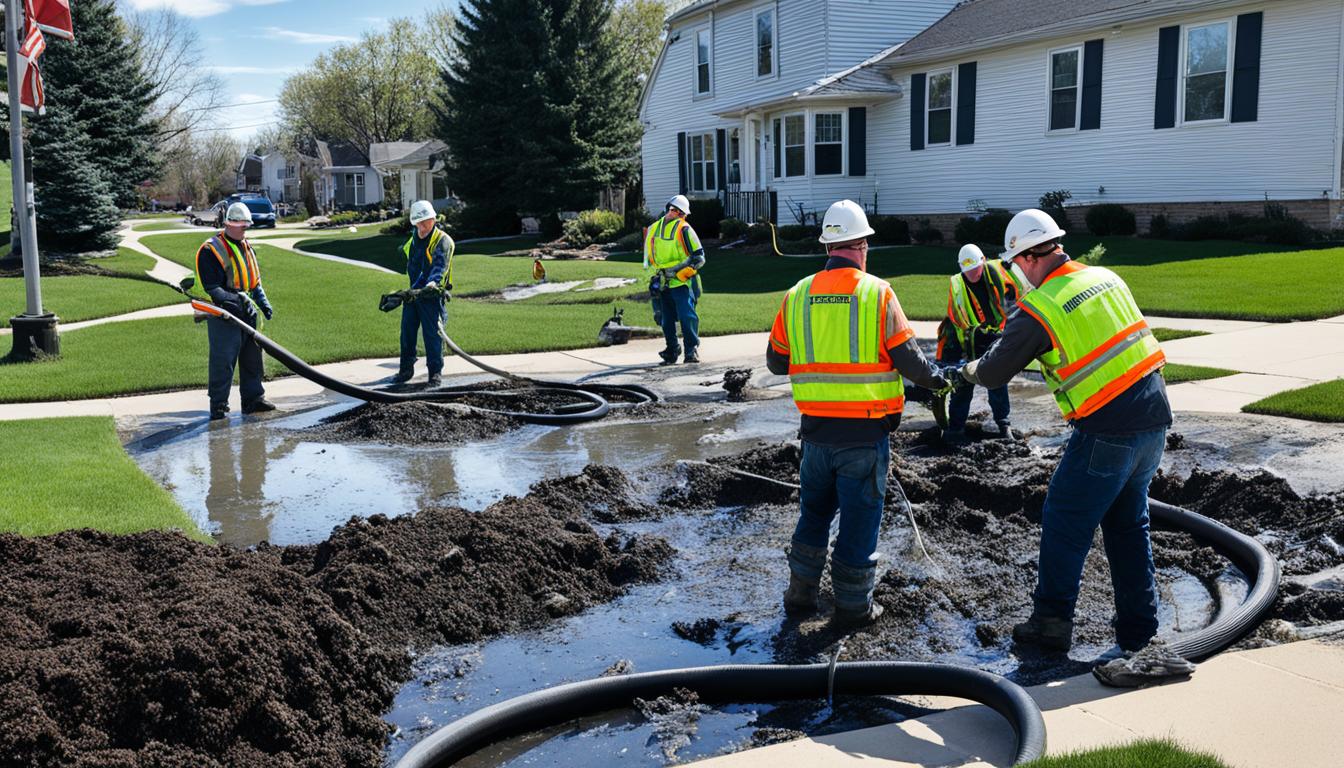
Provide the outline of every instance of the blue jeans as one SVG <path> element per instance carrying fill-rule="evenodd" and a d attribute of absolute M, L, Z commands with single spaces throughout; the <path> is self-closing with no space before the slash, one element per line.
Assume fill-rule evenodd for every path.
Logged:
<path fill-rule="evenodd" d="M 967 384 L 953 390 L 948 403 L 948 428 L 955 431 L 964 429 L 969 412 L 975 386 Z M 1010 403 L 1007 385 L 987 390 L 988 398 L 993 416 L 996 422 L 1008 420 L 1010 411 Z"/>
<path fill-rule="evenodd" d="M 662 324 L 667 350 L 678 350 L 677 327 L 679 321 L 685 343 L 685 349 L 688 354 L 696 350 L 699 344 L 698 327 L 698 315 L 696 311 L 696 299 L 689 284 L 673 288 L 663 289 L 660 294 L 662 303 Z"/>
<path fill-rule="evenodd" d="M 1094 531 L 1100 525 L 1114 589 L 1116 614 L 1114 622 L 1118 644 L 1127 651 L 1142 647 L 1156 634 L 1158 602 L 1149 532 L 1148 495 L 1149 484 L 1164 455 L 1166 428 L 1139 433 L 1118 435 L 1090 434 L 1075 430 L 1052 477 L 1044 505 L 1038 579 L 1033 601 L 1037 615 L 1065 618 L 1073 616 L 1086 557 L 1092 545 Z"/>
<path fill-rule="evenodd" d="M 401 344 L 400 367 L 401 372 L 412 372 L 417 356 L 417 348 L 418 336 L 423 335 L 428 372 L 431 375 L 439 374 L 443 368 L 442 340 L 438 332 L 438 323 L 446 318 L 445 302 L 440 298 L 434 297 L 421 299 L 403 304 L 402 309 L 400 345 Z"/>
<path fill-rule="evenodd" d="M 262 384 L 263 364 L 261 348 L 249 337 L 245 339 L 242 330 L 222 319 L 211 317 L 207 319 L 209 350 L 208 381 L 208 396 L 212 407 L 227 405 L 236 363 L 239 370 L 241 402 L 246 406 L 262 398 L 265 392 Z M 255 319 L 244 318 L 249 324 L 255 327 Z"/>
<path fill-rule="evenodd" d="M 794 543 L 825 551 L 829 543 L 831 524 L 838 510 L 840 517 L 839 528 L 832 557 L 834 561 L 853 569 L 875 568 L 878 533 L 882 517 L 890 455 L 889 441 L 885 436 L 874 444 L 854 447 L 836 447 L 804 441 L 802 445 L 800 507 L 800 517 L 793 536 Z M 816 564 L 816 578 L 820 578 L 824 555 L 821 563 Z"/>

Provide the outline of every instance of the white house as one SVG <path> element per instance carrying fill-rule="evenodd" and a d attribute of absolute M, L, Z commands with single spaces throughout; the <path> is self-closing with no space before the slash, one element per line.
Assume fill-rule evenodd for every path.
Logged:
<path fill-rule="evenodd" d="M 429 199 L 438 211 L 455 201 L 448 186 L 444 160 L 448 148 L 443 142 L 436 140 L 419 142 L 392 142 L 371 144 L 369 151 L 370 164 L 385 177 L 398 179 L 401 195 L 401 208 L 406 211 L 414 200 Z"/>
<path fill-rule="evenodd" d="M 1176 220 L 1213 211 L 1259 211 L 1266 200 L 1276 201 L 1317 228 L 1328 228 L 1339 219 L 1344 140 L 1344 4 L 1337 0 L 1058 0 L 974 0 L 960 5 L 914 38 L 848 71 L 838 72 L 799 92 L 799 102 L 833 92 L 868 101 L 865 137 L 842 131 L 842 156 L 865 170 L 863 177 L 817 180 L 820 159 L 812 120 L 799 145 L 799 177 L 786 156 L 783 169 L 773 166 L 775 150 L 764 152 L 762 182 L 809 205 L 818 210 L 841 196 L 863 201 L 881 212 L 934 219 L 937 227 L 982 206 L 1015 209 L 1030 206 L 1047 190 L 1068 189 L 1077 203 L 1117 202 L 1133 207 L 1142 224 L 1158 211 Z M 665 191 L 665 173 L 653 167 L 652 200 Z M 703 110 L 683 119 L 716 119 L 716 110 Z"/>
<path fill-rule="evenodd" d="M 778 190 L 780 207 L 794 200 L 809 201 L 874 186 L 863 163 L 863 142 L 869 132 L 865 111 L 900 95 L 893 83 L 867 83 L 867 89 L 825 88 L 830 75 L 857 65 L 926 28 L 957 3 L 953 0 L 703 0 L 673 13 L 668 19 L 665 41 L 642 94 L 638 110 L 645 129 L 642 146 L 645 203 L 654 210 L 675 193 L 714 197 L 728 190 Z"/>
<path fill-rule="evenodd" d="M 381 203 L 383 199 L 382 176 L 371 165 L 367 156 L 355 146 L 346 142 L 329 142 L 315 141 L 317 157 L 320 164 L 317 183 L 317 197 L 321 206 L 327 210 L 346 210 Z"/>

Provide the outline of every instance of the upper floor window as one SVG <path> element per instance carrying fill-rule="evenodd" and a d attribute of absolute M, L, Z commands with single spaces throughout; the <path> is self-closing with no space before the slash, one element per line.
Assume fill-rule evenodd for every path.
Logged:
<path fill-rule="evenodd" d="M 756 12 L 755 21 L 756 73 L 759 78 L 774 75 L 776 67 L 776 53 L 775 38 L 776 16 L 774 8 L 770 7 Z"/>
<path fill-rule="evenodd" d="M 814 175 L 837 175 L 843 173 L 843 113 L 818 113 L 814 115 Z"/>
<path fill-rule="evenodd" d="M 1050 53 L 1050 107 L 1049 130 L 1063 130 L 1078 128 L 1079 91 L 1081 84 L 1081 47 L 1075 47 Z"/>
<path fill-rule="evenodd" d="M 926 133 L 928 145 L 951 144 L 952 116 L 954 82 L 952 68 L 928 74 L 926 117 Z"/>
<path fill-rule="evenodd" d="M 1231 49 L 1229 22 L 1222 22 L 1186 27 L 1184 31 L 1183 122 L 1226 120 Z"/>
<path fill-rule="evenodd" d="M 695 59 L 696 95 L 710 94 L 711 90 L 712 37 L 710 29 L 706 27 L 696 31 L 695 36 L 696 48 Z"/>
<path fill-rule="evenodd" d="M 717 167 L 715 149 L 714 133 L 702 133 L 687 136 L 690 146 L 690 182 L 691 190 L 695 192 L 714 191 L 717 186 Z"/>

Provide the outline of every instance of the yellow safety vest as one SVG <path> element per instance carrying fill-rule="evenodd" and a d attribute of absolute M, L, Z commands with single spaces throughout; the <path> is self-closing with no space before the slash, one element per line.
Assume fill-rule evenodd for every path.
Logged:
<path fill-rule="evenodd" d="M 684 219 L 663 217 L 649 226 L 646 231 L 644 257 L 646 271 L 670 269 L 688 258 L 691 252 L 689 236 L 693 231 Z M 679 279 L 674 276 L 668 280 L 666 287 L 671 288 L 687 285 L 689 281 Z"/>
<path fill-rule="evenodd" d="M 1053 348 L 1039 358 L 1046 382 L 1065 418 L 1069 420 L 1085 417 L 1097 411 L 1142 378 L 1164 366 L 1165 357 L 1125 283 L 1110 270 L 1068 261 L 1049 276 L 1040 287 L 1023 295 L 1019 300 L 1019 307 L 1036 319 L 1047 329 Z"/>
<path fill-rule="evenodd" d="M 432 266 L 435 252 L 440 241 L 447 237 L 448 243 L 448 263 L 445 269 L 440 283 L 441 287 L 451 285 L 451 279 L 452 259 L 455 252 L 455 241 L 436 226 L 431 232 L 427 246 L 426 255 L 427 262 Z M 403 246 L 403 252 L 409 263 L 411 248 L 417 235 L 414 231 Z"/>
<path fill-rule="evenodd" d="M 251 291 L 260 284 L 260 274 L 255 254 L 250 244 L 244 239 L 241 249 L 220 232 L 205 242 L 197 254 L 196 276 L 198 285 L 204 289 L 204 283 L 200 276 L 199 261 L 200 257 L 208 248 L 225 270 L 227 288 L 236 291 Z"/>

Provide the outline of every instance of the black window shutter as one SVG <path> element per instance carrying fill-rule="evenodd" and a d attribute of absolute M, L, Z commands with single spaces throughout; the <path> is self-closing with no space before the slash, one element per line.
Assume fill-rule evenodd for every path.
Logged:
<path fill-rule="evenodd" d="M 966 145 L 973 144 L 975 139 L 975 115 L 977 62 L 968 62 L 959 65 L 957 77 L 957 112 L 956 145 Z"/>
<path fill-rule="evenodd" d="M 1159 29 L 1159 37 L 1154 124 L 1155 130 L 1175 127 L 1180 39 L 1180 26 L 1172 26 Z"/>
<path fill-rule="evenodd" d="M 773 175 L 778 178 L 783 176 L 783 170 L 781 167 L 781 151 L 782 135 L 781 131 L 782 119 L 775 118 L 773 128 Z"/>
<path fill-rule="evenodd" d="M 1084 45 L 1083 62 L 1080 130 L 1098 130 L 1101 124 L 1102 80 L 1104 39 L 1087 41 Z"/>
<path fill-rule="evenodd" d="M 925 146 L 924 124 L 926 77 L 925 72 L 911 75 L 910 116 L 910 150 L 923 150 Z"/>
<path fill-rule="evenodd" d="M 687 190 L 687 180 L 688 172 L 686 160 L 686 134 L 680 131 L 677 135 L 678 148 L 677 146 L 678 170 L 679 181 L 678 192 L 681 194 L 685 194 Z"/>
<path fill-rule="evenodd" d="M 722 190 L 727 189 L 727 177 L 726 173 L 727 169 L 726 133 L 726 129 L 716 129 L 716 157 L 717 189 Z"/>
<path fill-rule="evenodd" d="M 849 176 L 866 176 L 866 107 L 849 107 L 848 112 L 848 152 Z"/>
<path fill-rule="evenodd" d="M 1231 122 L 1253 122 L 1258 120 L 1258 104 L 1263 16 L 1261 12 L 1238 15 L 1236 25 L 1235 55 L 1232 89 Z"/>

